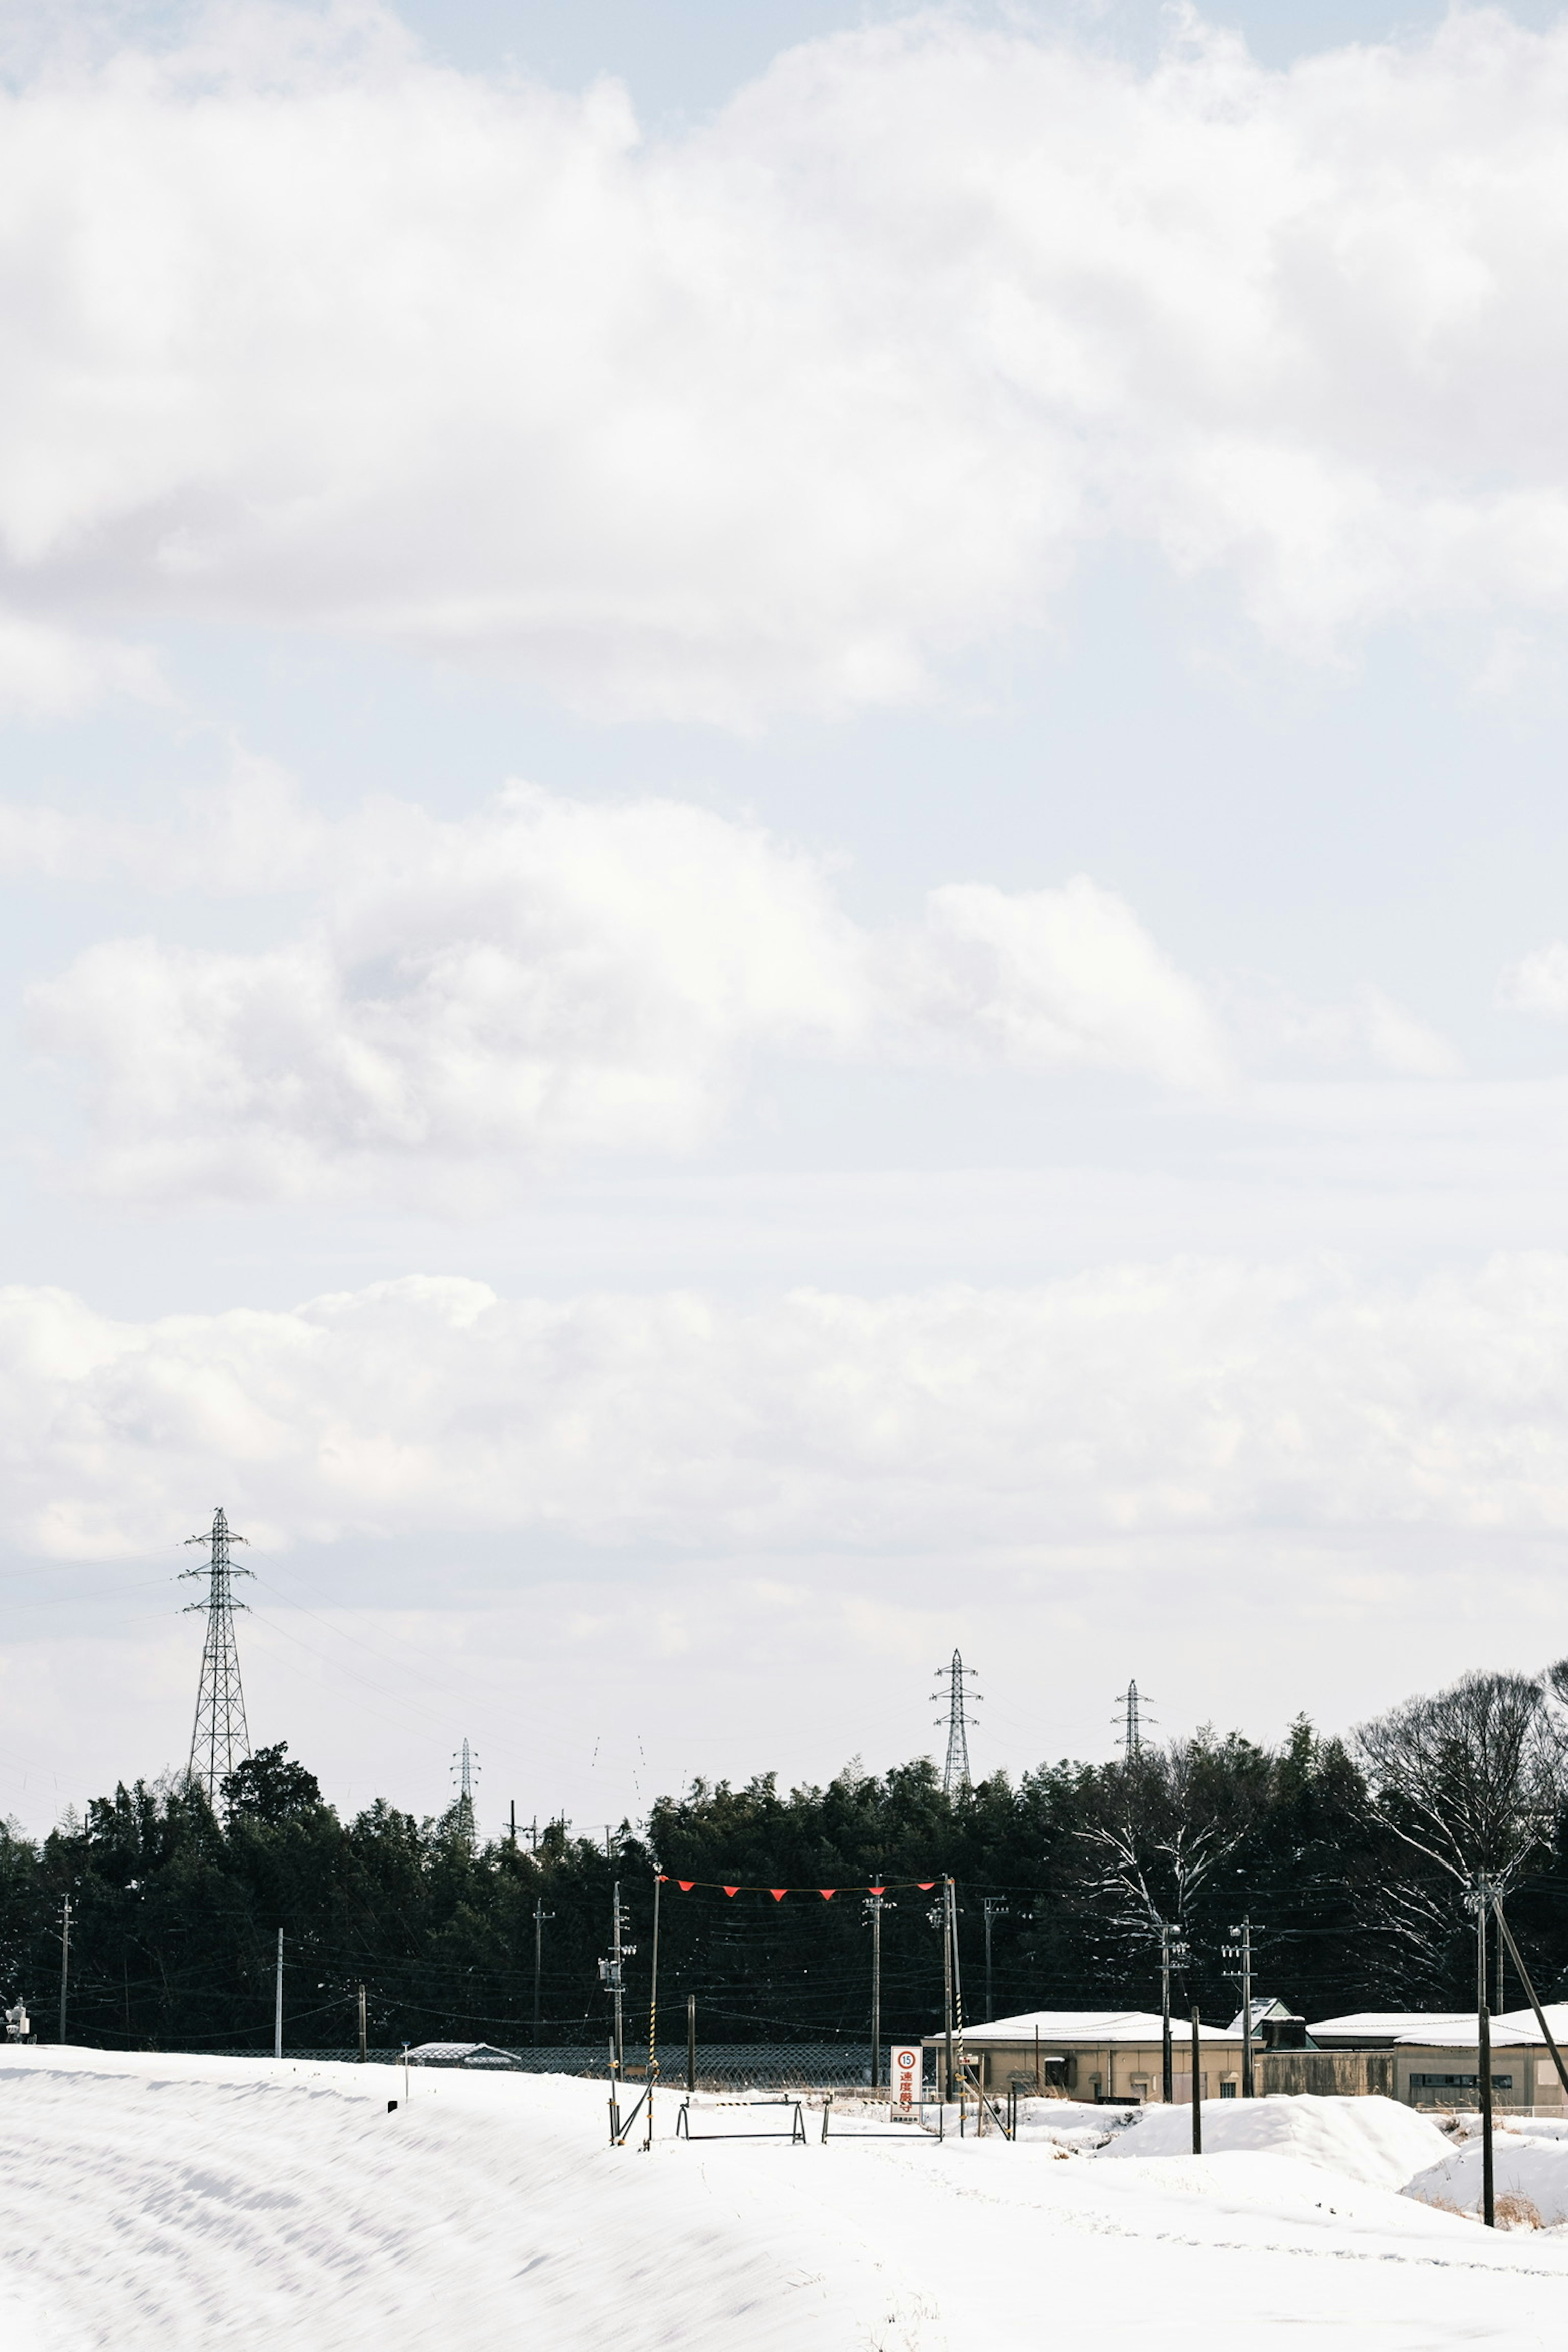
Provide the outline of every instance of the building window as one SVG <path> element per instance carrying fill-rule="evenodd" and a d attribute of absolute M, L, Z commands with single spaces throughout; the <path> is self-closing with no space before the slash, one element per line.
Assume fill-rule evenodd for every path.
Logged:
<path fill-rule="evenodd" d="M 1476 2090 L 1479 2086 L 1479 2073 L 1466 2074 L 1412 2074 L 1409 2079 L 1412 2089 L 1462 2089 Z M 1493 2089 L 1513 2089 L 1512 2074 L 1493 2074 L 1491 2080 Z"/>
<path fill-rule="evenodd" d="M 1234 2078 L 1223 2078 L 1219 2086 L 1221 2099 L 1232 2099 L 1237 2095 L 1237 2084 Z"/>

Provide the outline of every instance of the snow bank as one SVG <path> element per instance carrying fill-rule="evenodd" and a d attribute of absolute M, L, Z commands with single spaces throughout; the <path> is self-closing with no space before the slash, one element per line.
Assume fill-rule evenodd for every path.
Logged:
<path fill-rule="evenodd" d="M 1568 2142 L 1560 2123 L 1542 2133 L 1500 2126 L 1494 2133 L 1494 2181 L 1498 2218 L 1504 2226 L 1553 2225 L 1568 2221 Z M 1409 2180 L 1404 2194 L 1429 2205 L 1479 2216 L 1481 2209 L 1483 2152 L 1479 2128 L 1451 2147 L 1444 2157 Z"/>
<path fill-rule="evenodd" d="M 1201 2110 L 1205 2155 L 1240 2151 L 1277 2154 L 1338 2174 L 1349 2181 L 1399 2189 L 1418 2172 L 1436 2164 L 1447 2152 L 1448 2143 L 1435 2123 L 1399 2104 L 1380 2096 L 1337 2098 L 1301 2095 L 1247 2101 L 1205 2101 Z M 1113 2140 L 1103 2153 L 1105 2158 L 1191 2155 L 1191 2111 L 1187 2106 L 1159 2106 L 1143 2109 L 1134 2130 Z"/>
<path fill-rule="evenodd" d="M 1112 2163 L 1081 2160 L 1055 2145 L 875 2129 L 876 2116 L 847 2115 L 824 2143 L 814 2114 L 805 2141 L 673 2137 L 680 2095 L 663 2095 L 652 2149 L 608 2147 L 604 2086 L 561 2076 L 413 2074 L 374 2066 L 121 2055 L 42 2049 L 0 2056 L 0 2352 L 511 2352 L 532 2344 L 554 2352 L 1037 2352 L 1043 2335 L 1151 2352 L 1210 2341 L 1275 2352 L 1318 2341 L 1377 2352 L 1485 2352 L 1498 2343 L 1555 2343 L 1568 2285 L 1568 2241 L 1482 2231 L 1458 2216 L 1265 2149 Z M 760 2120 L 711 2099 L 700 2110 L 704 2130 L 749 2129 Z M 1118 2156 L 1157 2138 L 1147 2114 L 1110 2144 Z M 1378 2102 L 1278 2102 L 1297 2112 Z M 1219 2108 L 1210 2138 L 1234 2126 Z"/>
<path fill-rule="evenodd" d="M 207 2352 L 230 2344 L 272 2352 L 396 2352 L 407 2347 L 514 2352 L 521 2342 L 572 2352 L 590 2342 L 647 2347 L 648 2298 L 667 2281 L 671 2343 L 787 2352 L 810 2341 L 829 2352 L 863 2352 L 884 2285 L 848 2259 L 831 2218 L 809 2231 L 823 2257 L 812 2271 L 801 2260 L 805 2227 L 789 2194 L 759 2196 L 759 2172 L 717 2198 L 699 2163 L 677 2172 L 609 2147 L 603 2089 L 563 2077 L 413 2073 L 406 2099 L 402 2068 L 41 2050 L 0 2058 L 0 2236 L 7 2281 L 47 2316 L 37 2352 Z"/>

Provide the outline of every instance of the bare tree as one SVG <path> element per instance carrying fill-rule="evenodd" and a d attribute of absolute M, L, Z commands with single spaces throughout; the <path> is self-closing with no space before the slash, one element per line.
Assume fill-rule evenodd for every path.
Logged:
<path fill-rule="evenodd" d="M 1474 1673 L 1435 1696 L 1415 1698 L 1358 1729 L 1354 1739 L 1368 1777 L 1374 1812 L 1394 1834 L 1467 1887 L 1483 1875 L 1500 1895 L 1515 1881 L 1556 1820 L 1563 1800 L 1564 1735 L 1549 1694 L 1549 1677 Z"/>
<path fill-rule="evenodd" d="M 1255 1809 L 1250 1773 L 1234 1767 L 1265 1760 L 1252 1749 L 1235 1757 L 1203 1737 L 1145 1748 L 1124 1762 L 1105 1768 L 1099 1777 L 1098 1819 L 1079 1833 L 1086 1848 L 1086 1892 L 1112 1929 L 1135 1946 L 1157 1939 L 1163 1924 L 1186 1930 L 1199 1895 L 1244 1838 Z"/>

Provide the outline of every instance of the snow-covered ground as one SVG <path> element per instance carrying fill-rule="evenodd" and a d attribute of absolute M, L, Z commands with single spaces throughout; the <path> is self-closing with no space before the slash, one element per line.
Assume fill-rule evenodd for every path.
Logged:
<path fill-rule="evenodd" d="M 1470 2158 L 1430 2123 L 1378 2101 L 1281 2101 L 1205 2107 L 1205 2156 L 1186 2153 L 1178 2114 L 1148 2114 L 1105 2138 L 1091 2111 L 1031 2117 L 1020 2142 L 871 2135 L 871 2116 L 838 2113 L 826 2146 L 814 2111 L 808 2142 L 674 2138 L 679 2094 L 661 2092 L 653 2149 L 608 2147 L 604 2086 L 562 2077 L 415 2073 L 407 2103 L 397 2070 L 42 2050 L 0 2056 L 0 2352 L 187 2352 L 242 2343 L 256 2352 L 422 2347 L 699 2352 L 1037 2352 L 1041 2344 L 1101 2342 L 1154 2351 L 1426 2352 L 1457 2346 L 1559 2347 L 1568 2305 L 1568 2236 L 1527 2228 L 1497 2234 L 1404 2192 L 1412 2174 Z M 706 2102 L 700 2127 L 710 2133 L 773 2118 Z M 1517 2141 L 1540 2162 L 1563 2163 L 1568 2144 L 1547 2133 Z"/>

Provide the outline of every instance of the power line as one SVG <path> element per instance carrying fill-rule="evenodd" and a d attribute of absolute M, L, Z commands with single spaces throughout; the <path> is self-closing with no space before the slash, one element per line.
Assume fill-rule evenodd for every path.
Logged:
<path fill-rule="evenodd" d="M 210 1530 L 187 1539 L 190 1544 L 210 1544 L 210 1563 L 184 1571 L 184 1577 L 207 1577 L 206 1598 L 190 1604 L 186 1613 L 205 1612 L 207 1621 L 188 1770 L 190 1779 L 204 1789 L 209 1804 L 216 1810 L 223 1780 L 251 1755 L 232 1612 L 246 1605 L 232 1597 L 232 1580 L 252 1572 L 231 1564 L 230 1543 L 247 1541 L 229 1529 L 224 1511 L 217 1507 Z"/>

